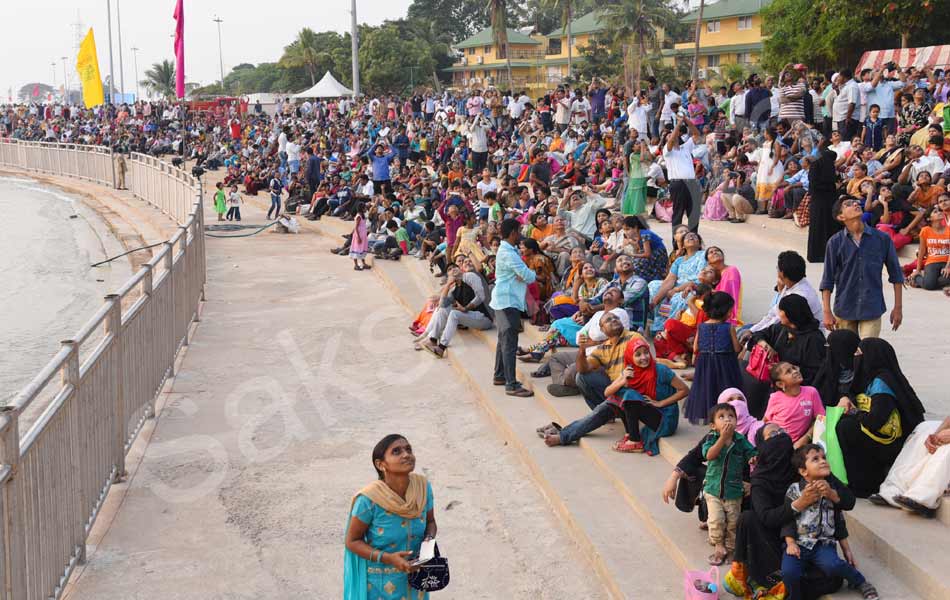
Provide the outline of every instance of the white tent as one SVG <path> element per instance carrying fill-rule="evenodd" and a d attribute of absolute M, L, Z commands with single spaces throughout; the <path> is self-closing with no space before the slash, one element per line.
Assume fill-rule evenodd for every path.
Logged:
<path fill-rule="evenodd" d="M 347 88 L 337 81 L 328 70 L 321 80 L 308 90 L 294 95 L 293 98 L 330 98 L 353 95 L 353 91 Z"/>

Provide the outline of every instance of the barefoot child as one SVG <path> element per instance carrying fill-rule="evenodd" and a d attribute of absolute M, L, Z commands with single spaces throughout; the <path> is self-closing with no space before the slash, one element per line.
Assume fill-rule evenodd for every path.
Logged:
<path fill-rule="evenodd" d="M 801 577 L 809 565 L 814 565 L 827 575 L 842 577 L 847 580 L 850 586 L 857 589 L 865 600 L 877 600 L 879 596 L 875 588 L 855 567 L 855 561 L 848 542 L 842 511 L 853 509 L 856 498 L 849 489 L 832 475 L 823 448 L 814 444 L 808 444 L 797 449 L 791 460 L 802 479 L 792 484 L 786 494 L 786 500 L 798 506 L 807 503 L 782 530 L 787 547 L 782 561 L 782 579 L 785 585 L 788 600 L 798 600 L 802 598 Z M 836 541 L 841 545 L 846 560 L 842 560 L 837 554 Z"/>
<path fill-rule="evenodd" d="M 224 220 L 224 216 L 227 211 L 226 200 L 226 194 L 224 190 L 224 183 L 219 180 L 216 184 L 216 190 L 214 196 L 214 206 L 218 221 Z"/>
<path fill-rule="evenodd" d="M 710 564 L 721 565 L 735 546 L 736 531 L 743 494 L 743 476 L 745 465 L 752 462 L 757 452 L 754 446 L 741 434 L 736 431 L 737 415 L 734 407 L 729 404 L 716 404 L 708 415 L 712 430 L 707 436 L 702 447 L 702 453 L 707 462 L 704 490 L 708 511 L 707 521 L 709 541 L 715 548 L 709 559 Z"/>
<path fill-rule="evenodd" d="M 354 226 L 351 238 L 349 253 L 350 258 L 354 260 L 354 270 L 360 271 L 369 268 L 365 261 L 365 257 L 369 246 L 365 203 L 359 202 L 356 207 L 356 215 L 354 221 Z"/>

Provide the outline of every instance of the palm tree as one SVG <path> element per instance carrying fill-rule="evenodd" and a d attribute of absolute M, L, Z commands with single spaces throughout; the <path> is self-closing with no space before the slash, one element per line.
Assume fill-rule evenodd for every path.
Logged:
<path fill-rule="evenodd" d="M 278 64 L 285 68 L 306 68 L 311 80 L 311 85 L 316 84 L 317 66 L 322 62 L 323 58 L 317 44 L 315 32 L 309 28 L 303 28 L 298 34 L 297 38 L 289 45 L 284 48 L 284 52 Z"/>
<path fill-rule="evenodd" d="M 702 24 L 702 19 L 704 8 L 704 0 L 700 0 L 700 2 L 697 14 L 697 19 L 695 33 L 695 46 L 691 72 L 691 79 L 696 80 L 698 76 L 698 61 L 700 46 L 700 40 Z"/>
<path fill-rule="evenodd" d="M 163 60 L 162 62 L 153 64 L 149 69 L 145 71 L 145 79 L 139 82 L 144 86 L 152 93 L 156 93 L 167 98 L 171 98 L 175 96 L 176 88 L 175 64 L 169 60 Z"/>
<path fill-rule="evenodd" d="M 628 91 L 639 91 L 641 78 L 642 57 L 658 48 L 657 28 L 673 18 L 672 12 L 663 0 L 614 0 L 605 6 L 602 18 L 607 26 L 607 34 L 612 44 L 620 44 L 625 48 L 624 59 L 625 83 Z M 635 45 L 633 74 L 627 69 L 627 53 L 632 50 Z"/>
<path fill-rule="evenodd" d="M 568 79 L 572 78 L 573 74 L 572 51 L 572 31 L 571 29 L 575 6 L 575 0 L 544 0 L 546 5 L 557 10 L 560 14 L 560 18 L 562 27 L 562 31 L 566 32 L 567 38 L 568 62 Z"/>
<path fill-rule="evenodd" d="M 487 12 L 492 32 L 493 43 L 497 50 L 504 52 L 506 60 L 508 87 L 512 87 L 511 61 L 510 56 L 508 40 L 507 23 L 507 0 L 488 0 L 487 8 Z"/>

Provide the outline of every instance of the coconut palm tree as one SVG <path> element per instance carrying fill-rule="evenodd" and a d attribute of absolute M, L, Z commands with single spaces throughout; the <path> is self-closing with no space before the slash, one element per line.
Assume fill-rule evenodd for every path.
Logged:
<path fill-rule="evenodd" d="M 702 18 L 704 10 L 704 0 L 700 0 L 697 15 L 695 34 L 695 45 L 691 73 L 691 78 L 695 81 L 698 76 L 698 61 L 700 46 L 700 40 L 702 24 Z"/>
<path fill-rule="evenodd" d="M 512 87 L 511 63 L 507 31 L 507 0 L 488 0 L 487 9 L 488 18 L 491 26 L 493 43 L 497 50 L 503 51 L 506 59 L 506 63 L 508 83 L 508 87 Z"/>
<path fill-rule="evenodd" d="M 548 7 L 556 9 L 560 14 L 560 19 L 562 27 L 562 31 L 566 32 L 567 38 L 568 62 L 568 78 L 573 78 L 572 44 L 572 31 L 571 29 L 575 6 L 575 0 L 543 0 Z"/>
<path fill-rule="evenodd" d="M 316 38 L 316 34 L 311 28 L 303 28 L 292 43 L 284 48 L 284 52 L 278 64 L 285 68 L 306 68 L 311 80 L 311 85 L 316 83 L 317 70 L 318 66 L 324 58 L 325 53 L 319 50 Z"/>
<path fill-rule="evenodd" d="M 627 52 L 624 56 L 625 83 L 628 91 L 639 91 L 641 78 L 642 57 L 658 49 L 657 28 L 673 18 L 672 12 L 663 0 L 614 0 L 604 7 L 605 12 L 602 18 L 607 26 L 607 35 L 613 45 L 620 44 L 632 52 L 634 65 L 632 74 L 627 67 Z"/>
<path fill-rule="evenodd" d="M 144 86 L 152 93 L 155 93 L 167 98 L 174 98 L 176 90 L 176 83 L 175 66 L 173 62 L 169 60 L 163 60 L 162 62 L 153 64 L 149 69 L 145 71 L 145 79 L 139 82 Z"/>

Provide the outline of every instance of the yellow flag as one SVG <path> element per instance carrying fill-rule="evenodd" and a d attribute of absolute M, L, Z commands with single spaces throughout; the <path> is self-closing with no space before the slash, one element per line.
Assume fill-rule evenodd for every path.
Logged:
<path fill-rule="evenodd" d="M 99 68 L 93 31 L 90 27 L 89 32 L 80 45 L 76 66 L 82 86 L 84 104 L 87 109 L 104 103 L 104 93 Z"/>

